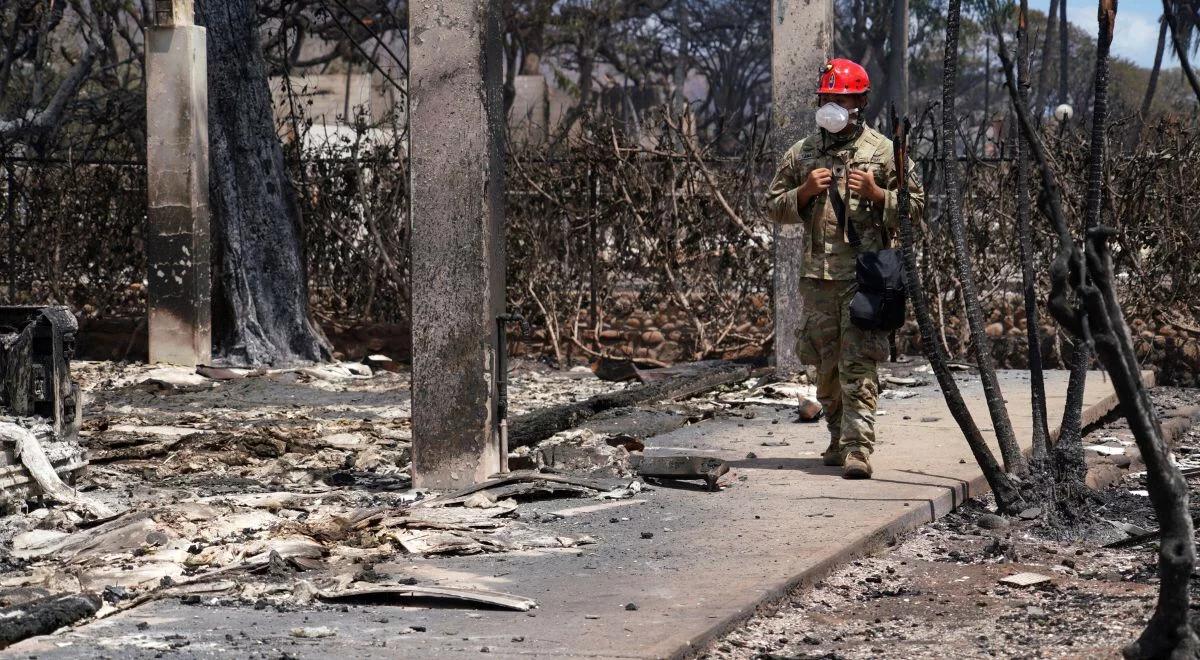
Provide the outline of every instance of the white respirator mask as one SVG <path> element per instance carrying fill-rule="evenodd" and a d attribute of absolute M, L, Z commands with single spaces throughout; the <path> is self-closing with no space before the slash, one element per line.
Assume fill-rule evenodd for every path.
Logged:
<path fill-rule="evenodd" d="M 831 102 L 823 105 L 816 111 L 816 123 L 822 128 L 830 133 L 838 133 L 845 129 L 849 123 L 850 117 L 850 111 L 836 103 Z"/>

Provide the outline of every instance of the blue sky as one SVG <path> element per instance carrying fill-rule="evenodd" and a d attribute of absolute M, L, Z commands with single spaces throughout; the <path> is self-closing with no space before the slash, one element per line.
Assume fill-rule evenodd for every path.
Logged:
<path fill-rule="evenodd" d="M 1112 55 L 1123 57 L 1147 68 L 1152 66 L 1157 43 L 1158 20 L 1162 12 L 1162 0 L 1119 0 L 1116 27 L 1112 48 Z M 1095 37 L 1097 31 L 1097 0 L 1068 0 L 1068 20 Z M 1049 0 L 1029 0 L 1030 8 L 1047 12 L 1049 5 Z M 1168 42 L 1167 54 L 1164 58 L 1164 67 L 1175 67 L 1175 59 L 1170 53 L 1171 49 Z"/>

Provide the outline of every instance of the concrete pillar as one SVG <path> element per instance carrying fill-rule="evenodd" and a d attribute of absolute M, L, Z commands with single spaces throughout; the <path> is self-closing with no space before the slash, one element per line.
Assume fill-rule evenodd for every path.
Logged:
<path fill-rule="evenodd" d="M 503 208 L 503 134 L 505 121 L 500 76 L 502 36 L 496 0 L 409 2 L 410 187 L 413 353 L 413 479 L 417 488 L 448 489 L 477 483 L 500 470 L 495 407 L 496 316 L 504 310 Z"/>
<path fill-rule="evenodd" d="M 208 168 L 206 30 L 193 24 L 193 0 L 154 0 L 154 24 L 147 32 L 146 59 L 147 170 L 149 235 L 148 239 L 149 361 L 192 366 L 211 362 L 211 293 Z"/>
<path fill-rule="evenodd" d="M 821 66 L 830 58 L 833 36 L 834 0 L 772 0 L 772 103 L 773 131 L 772 150 L 777 160 L 793 144 L 815 129 L 814 91 Z M 775 299 L 774 315 L 776 368 L 783 374 L 802 373 L 804 368 L 794 348 L 804 312 L 799 290 L 805 234 L 799 225 L 776 226 L 774 235 L 775 263 L 774 279 Z"/>

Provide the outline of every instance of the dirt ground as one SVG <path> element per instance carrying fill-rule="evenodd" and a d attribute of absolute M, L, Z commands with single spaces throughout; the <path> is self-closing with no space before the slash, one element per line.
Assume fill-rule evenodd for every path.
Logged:
<path fill-rule="evenodd" d="M 1158 529 L 1136 461 L 1133 470 L 1104 490 L 1095 512 L 1101 523 L 1081 538 L 1062 540 L 1060 530 L 1047 528 L 1040 520 L 1005 519 L 997 530 L 988 499 L 973 500 L 949 516 L 909 533 L 884 552 L 839 569 L 809 590 L 798 592 L 775 611 L 761 615 L 714 643 L 702 657 L 723 660 L 758 658 L 1119 658 L 1122 645 L 1136 638 L 1152 612 L 1157 591 L 1157 543 L 1147 532 Z M 1181 438 L 1174 452 L 1191 485 L 1193 519 L 1200 508 L 1200 433 L 1195 426 Z M 1200 389 L 1157 388 L 1152 394 L 1160 413 L 1200 404 Z M 1132 438 L 1124 419 L 1110 419 L 1088 432 L 1084 445 L 1117 445 Z M 1002 584 L 1001 579 L 1026 571 L 1050 578 L 1043 583 L 1025 587 Z M 1193 573 L 1192 591 L 1200 596 L 1200 577 Z"/>

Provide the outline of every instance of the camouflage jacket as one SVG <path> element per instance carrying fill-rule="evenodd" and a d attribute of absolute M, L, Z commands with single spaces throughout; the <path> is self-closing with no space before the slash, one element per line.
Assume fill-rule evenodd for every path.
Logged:
<path fill-rule="evenodd" d="M 892 142 L 876 130 L 866 126 L 855 136 L 838 142 L 820 132 L 800 140 L 786 152 L 768 189 L 766 203 L 769 215 L 776 222 L 786 224 L 803 223 L 806 237 L 803 264 L 803 277 L 831 280 L 855 280 L 855 250 L 848 240 L 845 231 L 839 232 L 837 221 L 828 192 L 815 197 L 803 208 L 798 208 L 798 189 L 812 170 L 823 167 L 833 170 L 847 208 L 847 215 L 860 235 L 862 251 L 875 251 L 886 247 L 885 240 L 891 243 L 899 227 L 897 199 L 898 180 Z M 873 173 L 877 184 L 886 191 L 883 204 L 873 203 L 848 190 L 848 169 L 867 169 Z M 925 195 L 911 158 L 907 166 L 910 197 L 910 214 L 915 224 L 919 223 L 924 209 Z"/>

